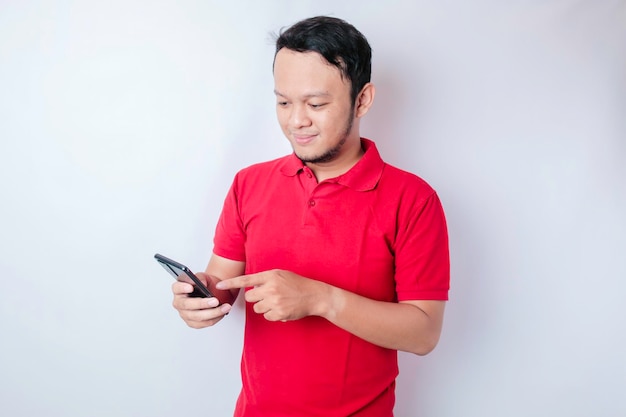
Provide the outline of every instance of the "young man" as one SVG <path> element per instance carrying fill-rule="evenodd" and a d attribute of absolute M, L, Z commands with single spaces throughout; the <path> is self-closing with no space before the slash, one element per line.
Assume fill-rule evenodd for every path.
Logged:
<path fill-rule="evenodd" d="M 241 370 L 243 385 L 236 407 L 235 416 L 393 416 L 395 378 L 398 374 L 397 350 L 427 355 L 438 343 L 449 286 L 449 265 L 447 232 L 443 211 L 436 193 L 421 178 L 383 163 L 374 143 L 359 136 L 359 122 L 372 106 L 376 88 L 370 83 L 371 50 L 366 38 L 352 26 L 337 18 L 317 17 L 299 22 L 281 34 L 277 40 L 274 67 L 275 91 L 279 124 L 294 150 L 292 155 L 246 168 L 238 173 L 228 195 L 216 230 L 214 251 L 205 273 L 198 274 L 217 290 L 231 291 L 230 301 L 218 307 L 218 299 L 187 298 L 193 287 L 183 283 L 173 284 L 174 306 L 190 327 L 201 328 L 214 325 L 224 317 L 239 289 L 245 289 L 246 321 Z"/>

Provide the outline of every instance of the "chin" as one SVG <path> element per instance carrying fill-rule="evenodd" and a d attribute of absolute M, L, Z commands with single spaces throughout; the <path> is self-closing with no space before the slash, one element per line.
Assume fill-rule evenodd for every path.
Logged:
<path fill-rule="evenodd" d="M 323 155 L 323 152 L 316 152 L 312 150 L 308 149 L 302 149 L 302 147 L 295 145 L 294 147 L 293 145 L 294 152 L 298 158 L 306 162 L 318 159 L 319 157 Z"/>
<path fill-rule="evenodd" d="M 324 156 L 324 152 L 315 152 L 311 150 L 304 150 L 296 148 L 294 148 L 294 151 L 297 157 L 302 160 L 306 162 L 309 162 L 314 161 L 318 159 L 323 156 Z"/>

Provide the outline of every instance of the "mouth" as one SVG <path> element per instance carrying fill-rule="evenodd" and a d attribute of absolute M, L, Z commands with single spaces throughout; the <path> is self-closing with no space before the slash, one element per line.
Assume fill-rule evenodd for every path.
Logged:
<path fill-rule="evenodd" d="M 300 145 L 305 145 L 309 143 L 314 140 L 317 136 L 316 134 L 305 134 L 299 133 L 297 134 L 292 134 L 292 136 L 295 142 Z"/>

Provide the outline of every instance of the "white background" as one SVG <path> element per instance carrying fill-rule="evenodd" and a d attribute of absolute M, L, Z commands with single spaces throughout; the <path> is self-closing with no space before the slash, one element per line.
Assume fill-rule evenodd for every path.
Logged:
<path fill-rule="evenodd" d="M 1 1 L 0 6 L 0 198 L 0 414 L 7 416 L 230 416 L 239 388 L 239 360 L 243 320 L 242 304 L 216 328 L 198 331 L 187 328 L 171 307 L 170 278 L 151 257 L 158 251 L 202 271 L 209 257 L 215 223 L 234 172 L 252 163 L 284 155 L 291 150 L 275 122 L 272 72 L 272 32 L 311 15 L 328 14 L 348 19 L 366 35 L 374 48 L 373 79 L 378 88 L 376 103 L 362 127 L 362 135 L 375 139 L 386 161 L 420 175 L 438 190 L 448 215 L 452 260 L 452 287 L 440 346 L 424 358 L 402 354 L 396 411 L 397 416 L 453 417 L 516 416 L 626 416 L 626 237 L 626 1 L 333 1 L 81 1 Z"/>

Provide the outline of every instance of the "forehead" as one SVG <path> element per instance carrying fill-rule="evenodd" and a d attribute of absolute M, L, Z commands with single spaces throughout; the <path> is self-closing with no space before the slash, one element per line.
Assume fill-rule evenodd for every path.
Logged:
<path fill-rule="evenodd" d="M 339 95 L 347 91 L 349 93 L 350 85 L 346 81 L 338 68 L 330 64 L 317 52 L 298 52 L 283 48 L 276 55 L 274 66 L 274 73 L 275 89 L 277 93 L 287 95 L 293 95 L 297 96 L 309 94 L 313 91 L 326 93 L 332 95 Z"/>

